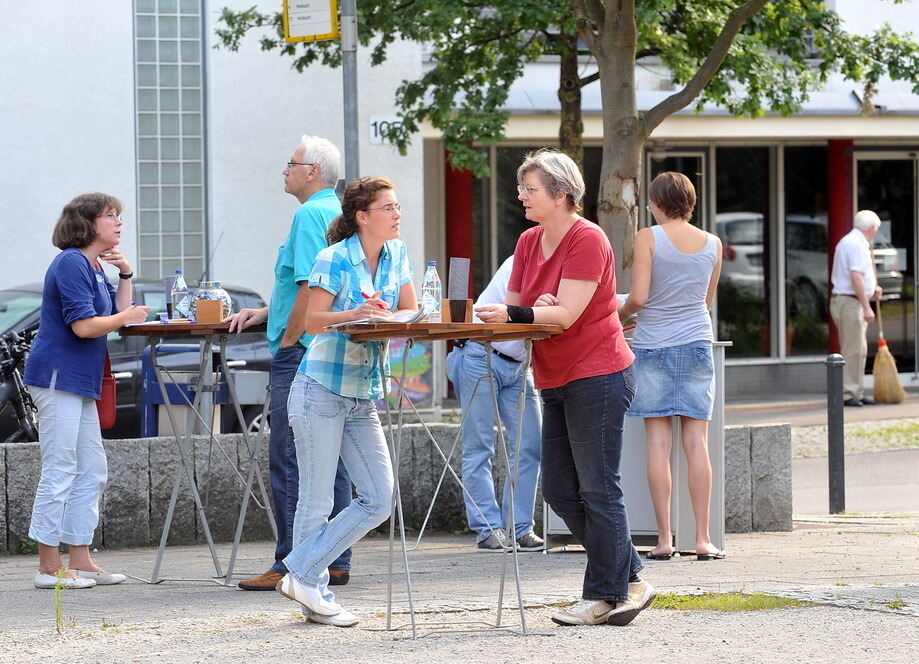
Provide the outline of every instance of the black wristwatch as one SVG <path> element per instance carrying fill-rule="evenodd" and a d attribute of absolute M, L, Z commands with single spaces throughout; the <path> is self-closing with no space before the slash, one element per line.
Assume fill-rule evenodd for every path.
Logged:
<path fill-rule="evenodd" d="M 134 274 L 135 273 L 131 272 L 126 274 L 119 273 L 119 275 L 118 275 L 120 279 L 125 280 L 133 278 Z"/>

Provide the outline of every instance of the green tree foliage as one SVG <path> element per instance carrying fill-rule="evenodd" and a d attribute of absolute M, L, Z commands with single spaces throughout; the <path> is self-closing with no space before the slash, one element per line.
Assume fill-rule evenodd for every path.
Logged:
<path fill-rule="evenodd" d="M 598 220 L 610 236 L 625 269 L 631 264 L 631 239 L 636 225 L 642 147 L 653 130 L 670 115 L 690 105 L 717 104 L 735 114 L 757 118 L 768 111 L 791 115 L 834 74 L 862 85 L 864 112 L 872 112 L 871 98 L 881 77 L 911 81 L 919 94 L 919 48 L 911 35 L 898 34 L 889 24 L 869 35 L 846 33 L 837 14 L 819 0 L 495 0 L 358 0 L 359 40 L 371 50 L 371 63 L 380 64 L 395 39 L 417 40 L 430 50 L 431 65 L 419 79 L 404 81 L 395 92 L 403 123 L 388 136 L 403 152 L 425 120 L 441 132 L 453 164 L 486 175 L 487 161 L 473 145 L 486 146 L 501 141 L 508 115 L 503 109 L 511 84 L 521 76 L 525 64 L 548 54 L 570 53 L 575 34 L 590 51 L 599 70 L 595 76 L 573 80 L 569 66 L 567 83 L 563 73 L 560 91 L 578 92 L 581 86 L 598 77 L 603 105 L 604 148 Z M 236 51 L 244 34 L 259 29 L 261 47 L 291 57 L 298 71 L 317 61 L 334 67 L 341 61 L 337 42 L 286 44 L 281 37 L 280 13 L 264 14 L 253 8 L 237 13 L 224 8 L 218 37 L 225 47 Z M 673 92 L 652 109 L 638 111 L 633 66 L 643 61 L 663 63 L 672 74 Z M 581 131 L 578 117 L 566 127 L 563 116 L 562 142 Z M 561 104 L 567 116 L 573 104 Z"/>

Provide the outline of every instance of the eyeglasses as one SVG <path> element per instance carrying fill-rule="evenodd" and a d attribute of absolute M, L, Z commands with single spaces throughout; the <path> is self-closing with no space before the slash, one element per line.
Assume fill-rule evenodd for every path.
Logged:
<path fill-rule="evenodd" d="M 287 168 L 291 168 L 295 166 L 312 166 L 316 164 L 312 163 L 304 163 L 291 161 L 287 161 Z"/>
<path fill-rule="evenodd" d="M 544 188 L 548 185 L 527 186 L 529 185 L 518 185 L 516 188 L 519 195 L 525 195 L 528 197 L 533 194 L 536 190 L 542 188 Z"/>
<path fill-rule="evenodd" d="M 385 206 L 377 208 L 368 208 L 366 211 L 382 210 L 385 214 L 392 215 L 397 212 L 401 213 L 402 207 L 398 202 L 394 204 L 389 204 Z"/>
<path fill-rule="evenodd" d="M 122 220 L 122 215 L 119 213 L 109 212 L 102 214 L 98 215 L 97 218 L 106 217 L 110 218 L 114 220 Z"/>

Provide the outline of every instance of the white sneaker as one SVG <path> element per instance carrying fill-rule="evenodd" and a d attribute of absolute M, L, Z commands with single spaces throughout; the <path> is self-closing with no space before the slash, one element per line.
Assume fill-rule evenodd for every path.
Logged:
<path fill-rule="evenodd" d="M 624 626 L 628 624 L 643 610 L 650 606 L 657 594 L 652 585 L 645 581 L 628 584 L 628 599 L 617 603 L 616 608 L 609 613 L 607 619 L 607 624 L 618 626 Z"/>
<path fill-rule="evenodd" d="M 81 578 L 58 577 L 57 575 L 49 574 L 44 574 L 39 572 L 34 575 L 33 581 L 36 588 L 45 589 L 53 589 L 59 585 L 66 589 L 81 589 L 90 588 L 96 585 L 96 581 L 91 579 Z"/>
<path fill-rule="evenodd" d="M 322 595 L 318 587 L 304 584 L 288 573 L 278 582 L 276 589 L 279 593 L 291 600 L 298 602 L 315 614 L 326 616 L 334 616 L 342 611 L 342 607 L 337 603 L 327 601 Z"/>
<path fill-rule="evenodd" d="M 314 613 L 304 608 L 303 613 L 308 620 L 315 623 L 345 628 L 354 626 L 359 623 L 361 619 L 356 615 L 347 610 L 342 608 L 340 612 L 332 616 L 327 616 Z"/>
<path fill-rule="evenodd" d="M 96 585 L 113 585 L 118 584 L 126 580 L 126 575 L 118 573 L 99 572 L 81 571 L 83 570 L 71 569 L 80 579 L 90 579 L 95 581 Z"/>
<path fill-rule="evenodd" d="M 605 623 L 609 614 L 614 608 L 612 605 L 602 600 L 592 600 L 582 599 L 582 600 L 565 610 L 554 613 L 551 617 L 552 622 L 562 625 L 596 625 Z"/>

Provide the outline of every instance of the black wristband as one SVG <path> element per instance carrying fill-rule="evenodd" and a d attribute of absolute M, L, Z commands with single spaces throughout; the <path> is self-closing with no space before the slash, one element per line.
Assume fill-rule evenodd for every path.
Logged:
<path fill-rule="evenodd" d="M 513 305 L 507 305 L 508 321 L 514 323 L 532 324 L 534 321 L 534 312 L 532 307 L 528 307 Z"/>
<path fill-rule="evenodd" d="M 119 273 L 119 275 L 118 275 L 120 279 L 125 280 L 133 278 L 134 274 L 135 273 L 131 272 L 126 274 Z"/>

